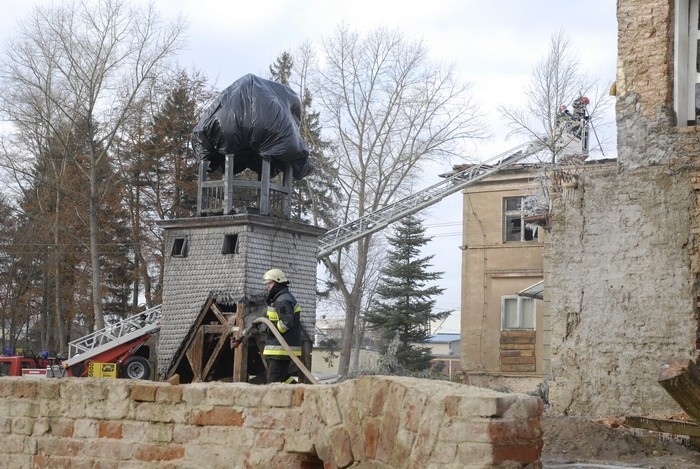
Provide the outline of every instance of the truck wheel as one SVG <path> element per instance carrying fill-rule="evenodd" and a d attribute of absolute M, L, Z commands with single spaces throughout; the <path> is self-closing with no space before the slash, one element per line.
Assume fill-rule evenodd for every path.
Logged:
<path fill-rule="evenodd" d="M 128 379 L 149 379 L 151 375 L 151 365 L 146 358 L 138 356 L 132 356 L 123 363 L 122 368 L 122 377 Z"/>

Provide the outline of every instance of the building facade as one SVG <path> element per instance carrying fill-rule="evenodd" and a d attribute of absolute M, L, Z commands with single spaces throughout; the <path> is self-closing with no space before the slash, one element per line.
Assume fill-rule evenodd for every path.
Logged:
<path fill-rule="evenodd" d="M 545 341 L 543 311 L 535 299 L 518 296 L 518 292 L 543 279 L 543 254 L 545 230 L 526 223 L 523 202 L 538 186 L 539 165 L 521 164 L 500 172 L 463 190 L 463 228 L 462 259 L 463 285 L 461 297 L 461 355 L 462 369 L 473 384 L 487 384 L 494 379 L 503 380 L 506 376 L 529 377 L 536 383 L 546 371 L 547 362 L 543 361 Z"/>

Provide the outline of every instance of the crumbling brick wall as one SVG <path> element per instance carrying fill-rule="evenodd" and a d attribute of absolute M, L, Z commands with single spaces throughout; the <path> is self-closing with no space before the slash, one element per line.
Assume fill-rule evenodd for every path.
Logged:
<path fill-rule="evenodd" d="M 365 464 L 374 467 L 541 467 L 542 431 L 540 425 L 541 401 L 535 397 L 502 393 L 448 382 L 376 376 L 347 381 L 336 385 L 279 385 L 257 386 L 241 383 L 206 383 L 182 385 L 140 381 L 66 378 L 62 379 L 0 378 L 0 457 L 16 468 L 45 467 L 244 467 L 256 468 L 323 467 L 329 468 Z"/>
<path fill-rule="evenodd" d="M 618 48 L 617 93 L 618 169 L 606 174 L 585 173 L 558 206 L 545 256 L 546 301 L 552 317 L 552 378 L 549 384 L 549 398 L 555 409 L 572 414 L 594 415 L 677 412 L 681 410 L 656 382 L 663 362 L 695 356 L 697 328 L 697 240 L 699 206 L 697 200 L 697 156 L 700 151 L 700 134 L 697 127 L 677 127 L 673 110 L 673 0 L 620 0 L 618 4 L 619 43 Z"/>

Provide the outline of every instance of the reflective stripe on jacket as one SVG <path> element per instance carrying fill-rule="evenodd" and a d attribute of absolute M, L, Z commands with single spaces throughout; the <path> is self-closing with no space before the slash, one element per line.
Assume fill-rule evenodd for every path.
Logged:
<path fill-rule="evenodd" d="M 266 316 L 275 326 L 296 356 L 301 356 L 301 324 L 300 320 L 301 306 L 297 304 L 296 300 L 286 287 L 271 300 L 267 310 Z M 274 335 L 270 331 L 267 338 L 263 352 L 263 355 L 269 357 L 289 357 L 288 353 L 281 345 Z"/>

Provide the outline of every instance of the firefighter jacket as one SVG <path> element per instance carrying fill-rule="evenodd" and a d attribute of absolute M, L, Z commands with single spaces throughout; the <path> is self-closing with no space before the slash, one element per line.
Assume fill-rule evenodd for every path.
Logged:
<path fill-rule="evenodd" d="M 301 324 L 300 320 L 301 306 L 297 304 L 296 300 L 285 285 L 268 301 L 267 317 L 275 326 L 296 356 L 301 356 Z M 288 352 L 283 348 L 275 336 L 270 331 L 266 340 L 263 355 L 269 358 L 284 358 L 289 356 Z"/>

